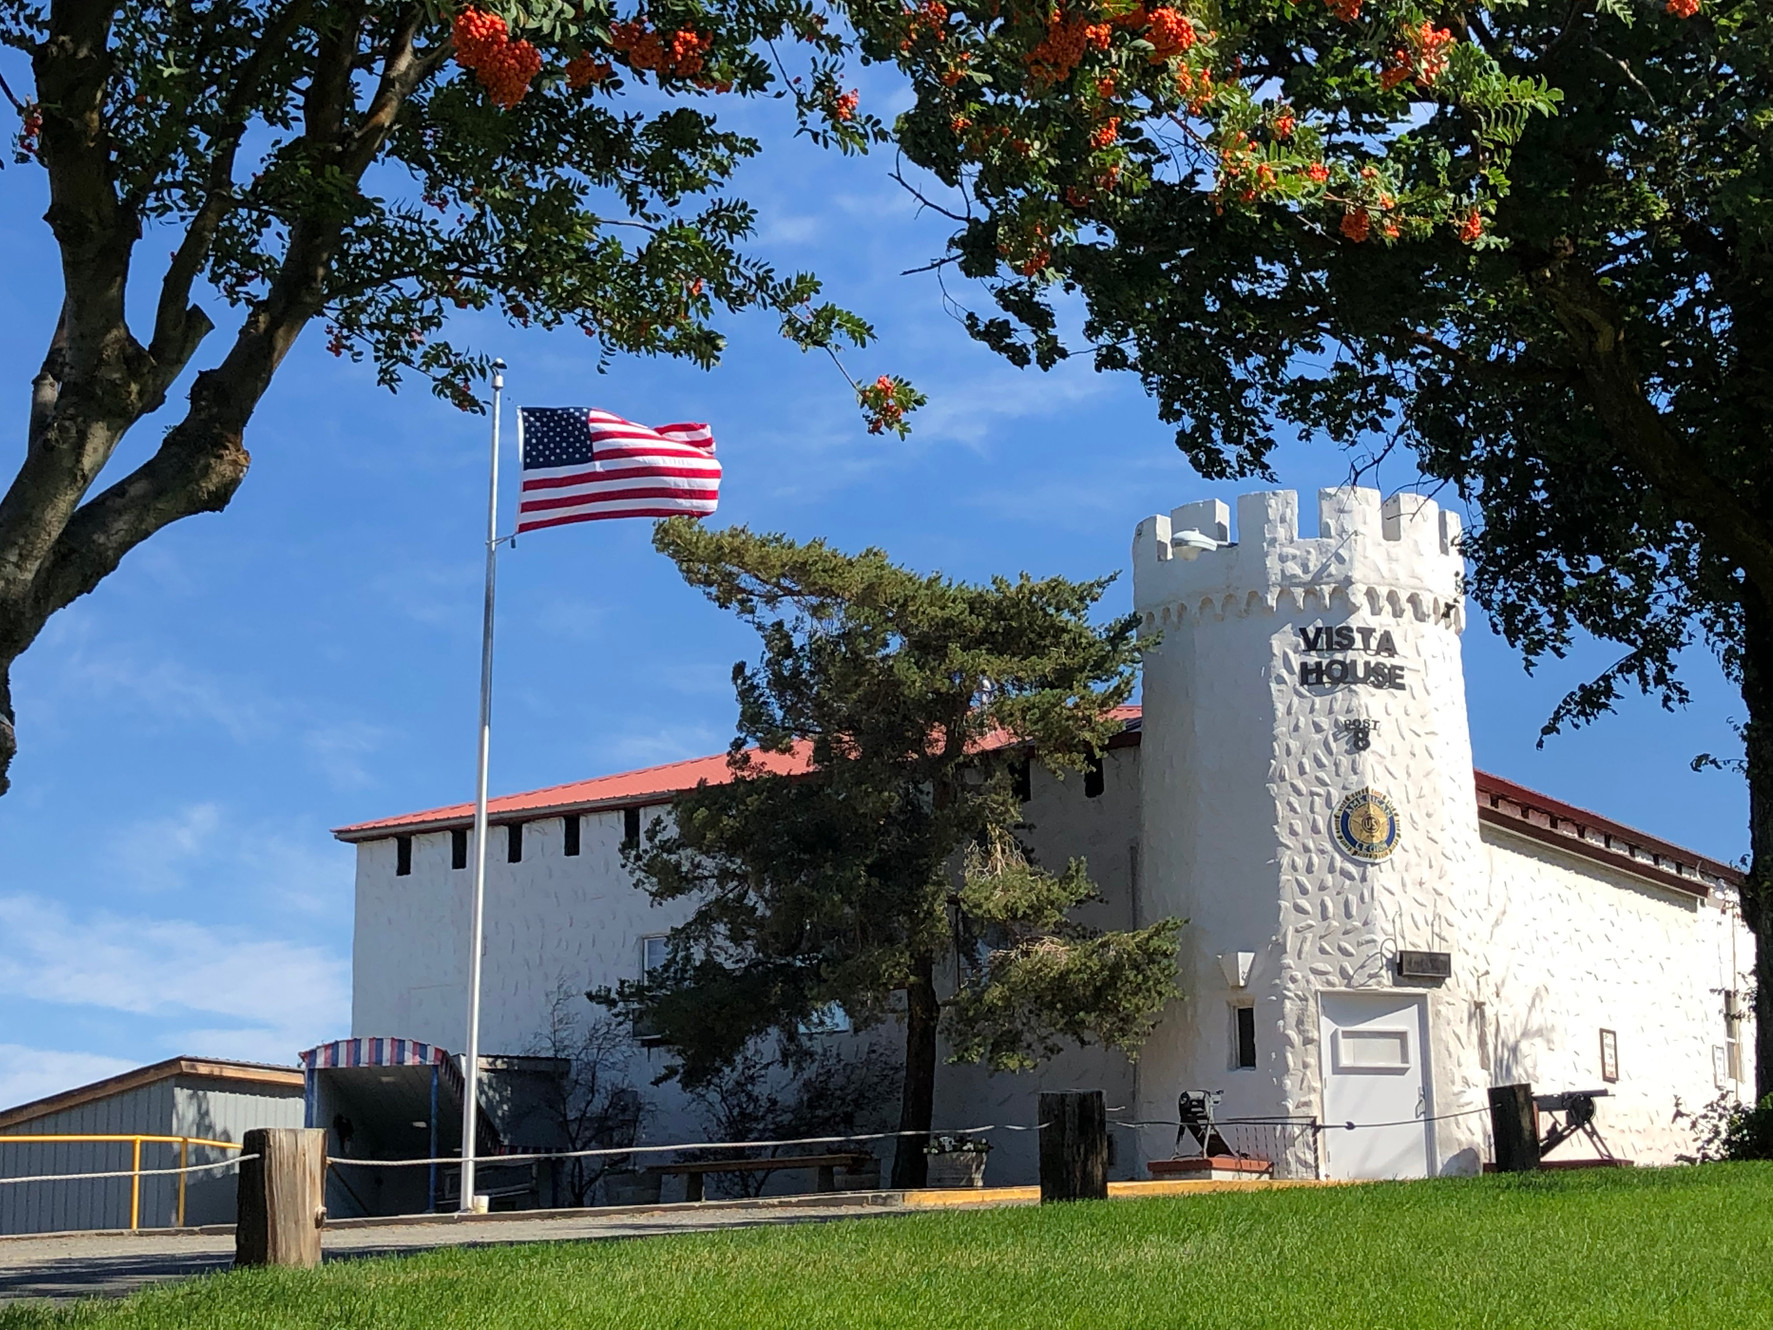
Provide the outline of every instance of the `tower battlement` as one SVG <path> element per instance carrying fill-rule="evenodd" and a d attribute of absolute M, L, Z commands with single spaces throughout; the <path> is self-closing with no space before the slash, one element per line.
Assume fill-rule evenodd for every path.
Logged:
<path fill-rule="evenodd" d="M 1375 489 L 1345 487 L 1318 491 L 1320 535 L 1304 539 L 1299 533 L 1297 492 L 1286 489 L 1239 495 L 1234 532 L 1229 506 L 1218 500 L 1197 501 L 1141 521 L 1134 538 L 1134 608 L 1149 625 L 1205 611 L 1216 617 L 1275 609 L 1282 598 L 1328 607 L 1335 599 L 1437 623 L 1463 629 L 1463 559 L 1458 550 L 1459 518 L 1431 500 L 1411 493 L 1384 498 Z"/>

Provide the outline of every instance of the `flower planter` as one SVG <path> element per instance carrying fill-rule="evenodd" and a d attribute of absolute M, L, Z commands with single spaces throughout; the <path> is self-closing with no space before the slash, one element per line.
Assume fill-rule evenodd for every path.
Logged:
<path fill-rule="evenodd" d="M 984 1151 L 961 1151 L 955 1152 L 928 1154 L 926 1186 L 932 1188 L 982 1188 L 987 1155 Z"/>

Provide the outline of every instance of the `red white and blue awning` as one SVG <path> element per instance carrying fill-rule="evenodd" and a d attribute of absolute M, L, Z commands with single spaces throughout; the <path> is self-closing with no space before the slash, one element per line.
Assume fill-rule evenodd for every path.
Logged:
<path fill-rule="evenodd" d="M 357 1067 L 454 1065 L 454 1057 L 441 1047 L 409 1039 L 389 1037 L 358 1037 L 325 1043 L 303 1052 L 299 1056 L 303 1067 L 308 1070 Z"/>

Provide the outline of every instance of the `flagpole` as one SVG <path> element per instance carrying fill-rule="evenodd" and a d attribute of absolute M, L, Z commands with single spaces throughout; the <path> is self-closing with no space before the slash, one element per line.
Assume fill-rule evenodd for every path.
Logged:
<path fill-rule="evenodd" d="M 466 1214 L 475 1210 L 480 996 L 482 976 L 483 928 L 487 841 L 488 769 L 490 738 L 498 509 L 498 468 L 504 361 L 494 360 L 489 480 L 489 494 L 480 689 L 477 778 L 473 838 L 475 858 L 470 921 L 467 1033 L 463 1078 L 462 1154 L 459 1211 Z"/>

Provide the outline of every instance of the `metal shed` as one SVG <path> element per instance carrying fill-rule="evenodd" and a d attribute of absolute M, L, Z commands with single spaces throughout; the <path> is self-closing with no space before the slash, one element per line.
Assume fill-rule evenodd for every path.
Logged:
<path fill-rule="evenodd" d="M 303 1122 L 303 1076 L 297 1068 L 179 1056 L 0 1112 L 0 1178 L 160 1169 L 213 1162 L 228 1159 L 236 1152 L 200 1142 L 237 1142 L 253 1127 L 300 1127 Z M 185 1225 L 233 1223 L 236 1186 L 232 1168 L 186 1175 L 184 1187 L 171 1175 L 0 1184 L 0 1234 L 167 1227 Z M 19 1139 L 43 1137 L 111 1137 L 117 1139 Z"/>

